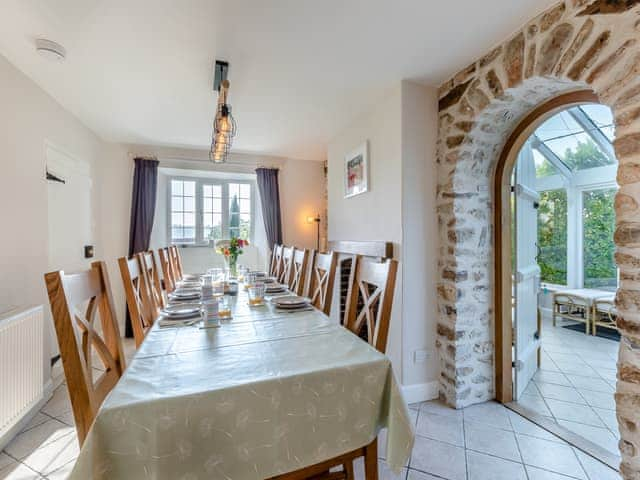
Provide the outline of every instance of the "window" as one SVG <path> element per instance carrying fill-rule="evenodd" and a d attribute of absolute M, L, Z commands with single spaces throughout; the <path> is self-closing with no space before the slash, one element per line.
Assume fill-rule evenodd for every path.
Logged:
<path fill-rule="evenodd" d="M 196 234 L 196 195 L 195 193 L 196 181 L 171 180 L 171 235 L 172 243 L 194 243 Z"/>
<path fill-rule="evenodd" d="M 170 244 L 208 245 L 212 241 L 216 241 L 234 236 L 251 240 L 253 229 L 253 184 L 249 181 L 230 181 L 207 178 L 171 178 L 169 182 L 169 220 L 168 239 Z"/>
<path fill-rule="evenodd" d="M 617 270 L 614 259 L 615 246 L 613 239 L 615 227 L 615 219 L 614 200 L 616 192 L 614 188 L 585 191 L 582 194 L 583 210 L 583 247 L 584 283 L 585 288 L 610 289 L 615 290 L 617 284 Z"/>
<path fill-rule="evenodd" d="M 549 283 L 563 285 L 567 285 L 567 193 L 565 189 L 540 192 L 540 197 L 538 213 L 538 261 L 541 271 L 541 281 Z"/>

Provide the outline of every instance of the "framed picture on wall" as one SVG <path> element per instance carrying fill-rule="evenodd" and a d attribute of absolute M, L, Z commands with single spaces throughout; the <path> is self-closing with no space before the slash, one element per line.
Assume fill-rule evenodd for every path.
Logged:
<path fill-rule="evenodd" d="M 344 174 L 345 194 L 345 198 L 351 197 L 368 191 L 368 141 L 366 141 L 357 148 L 345 156 L 345 170 Z"/>

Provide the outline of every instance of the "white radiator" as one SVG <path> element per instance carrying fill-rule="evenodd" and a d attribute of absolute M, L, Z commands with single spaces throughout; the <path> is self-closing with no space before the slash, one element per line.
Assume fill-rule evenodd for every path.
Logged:
<path fill-rule="evenodd" d="M 14 309 L 0 314 L 0 445 L 6 442 L 14 434 L 16 429 L 24 418 L 43 400 L 43 367 L 44 363 L 43 354 L 43 310 L 42 306 L 23 309 Z"/>

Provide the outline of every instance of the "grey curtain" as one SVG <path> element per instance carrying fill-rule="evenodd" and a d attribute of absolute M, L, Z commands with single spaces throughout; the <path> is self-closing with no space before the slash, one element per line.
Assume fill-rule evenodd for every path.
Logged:
<path fill-rule="evenodd" d="M 263 217 L 269 248 L 273 249 L 274 244 L 282 244 L 282 226 L 280 205 L 278 175 L 278 169 L 266 168 L 258 168 L 256 171 L 258 188 L 261 200 Z"/>
<path fill-rule="evenodd" d="M 134 158 L 135 163 L 132 196 L 129 241 L 128 256 L 130 257 L 137 253 L 149 250 L 151 235 L 155 211 L 157 187 L 158 161 L 154 159 Z M 125 335 L 133 338 L 133 332 L 128 310 L 127 309 Z"/>

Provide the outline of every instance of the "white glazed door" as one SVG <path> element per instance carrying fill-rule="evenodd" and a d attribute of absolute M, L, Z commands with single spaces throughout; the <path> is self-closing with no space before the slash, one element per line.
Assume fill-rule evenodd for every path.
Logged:
<path fill-rule="evenodd" d="M 540 345 L 540 332 L 538 332 L 538 293 L 540 278 L 540 269 L 537 263 L 537 209 L 539 196 L 535 189 L 536 176 L 533 155 L 530 147 L 527 143 L 522 149 L 517 160 L 515 175 L 515 243 L 516 244 L 514 278 L 515 304 L 514 308 L 515 372 L 515 400 L 520 397 L 538 368 L 538 352 Z"/>

